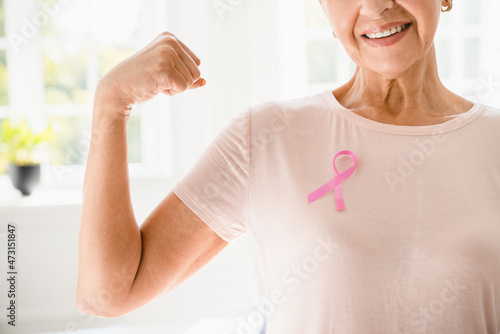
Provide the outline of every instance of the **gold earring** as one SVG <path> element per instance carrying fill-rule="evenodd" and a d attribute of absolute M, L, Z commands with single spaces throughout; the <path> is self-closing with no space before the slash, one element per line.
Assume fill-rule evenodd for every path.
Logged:
<path fill-rule="evenodd" d="M 446 9 L 441 8 L 441 12 L 447 12 L 451 11 L 453 5 L 452 0 L 450 1 L 451 0 L 446 0 L 446 2 L 448 5 L 448 7 L 444 8 Z"/>
<path fill-rule="evenodd" d="M 333 37 L 336 38 L 337 38 L 337 37 L 334 31 L 332 30 Z"/>

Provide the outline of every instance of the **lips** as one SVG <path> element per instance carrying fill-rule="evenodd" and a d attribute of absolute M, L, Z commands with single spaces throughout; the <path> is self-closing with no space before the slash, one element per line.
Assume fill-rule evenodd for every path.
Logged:
<path fill-rule="evenodd" d="M 411 24 L 411 22 L 405 21 L 395 21 L 379 26 L 370 28 L 362 32 L 361 35 L 366 35 L 381 32 L 392 29 L 405 24 Z"/>
<path fill-rule="evenodd" d="M 369 46 L 376 48 L 389 47 L 401 41 L 408 35 L 408 31 L 412 30 L 412 25 L 408 23 L 407 27 L 399 32 L 386 36 L 386 34 L 382 32 L 378 32 L 370 35 L 372 38 L 363 35 L 361 40 Z M 385 37 L 380 37 L 381 34 Z M 377 35 L 374 38 L 373 35 Z M 396 28 L 393 28 L 390 30 L 394 29 Z"/>
<path fill-rule="evenodd" d="M 362 35 L 363 37 L 371 39 L 376 39 L 385 38 L 389 36 L 391 36 L 402 31 L 403 31 L 411 25 L 409 24 L 404 24 L 404 25 L 384 31 L 385 32 L 380 32 L 366 35 Z"/>

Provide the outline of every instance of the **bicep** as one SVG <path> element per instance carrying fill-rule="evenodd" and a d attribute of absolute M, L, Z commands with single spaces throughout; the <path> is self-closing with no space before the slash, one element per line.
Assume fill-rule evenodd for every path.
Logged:
<path fill-rule="evenodd" d="M 225 247 L 228 243 L 207 226 L 199 217 L 171 191 L 151 213 L 140 227 L 142 240 L 142 252 L 140 264 L 127 299 L 127 309 L 132 310 L 145 304 L 157 296 L 170 291 L 200 269 Z"/>

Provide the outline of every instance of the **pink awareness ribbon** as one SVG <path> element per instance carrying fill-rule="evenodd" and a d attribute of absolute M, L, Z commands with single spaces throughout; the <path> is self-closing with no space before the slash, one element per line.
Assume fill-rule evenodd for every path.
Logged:
<path fill-rule="evenodd" d="M 333 165 L 336 176 L 331 180 L 325 184 L 308 195 L 308 204 L 309 204 L 316 200 L 331 190 L 335 188 L 335 199 L 336 203 L 337 211 L 341 211 L 345 209 L 342 191 L 342 184 L 348 177 L 352 175 L 356 167 L 357 159 L 356 155 L 350 151 L 344 150 L 336 154 L 333 160 Z M 336 158 L 341 155 L 348 155 L 354 160 L 354 164 L 349 168 L 343 172 L 339 174 L 339 173 L 335 165 Z"/>

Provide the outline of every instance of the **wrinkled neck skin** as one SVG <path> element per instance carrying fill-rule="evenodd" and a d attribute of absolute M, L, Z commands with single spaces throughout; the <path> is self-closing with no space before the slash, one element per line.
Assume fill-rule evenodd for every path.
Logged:
<path fill-rule="evenodd" d="M 448 90 L 439 80 L 434 44 L 427 54 L 409 67 L 404 72 L 388 76 L 357 66 L 356 71 L 350 81 L 333 91 L 333 93 L 341 105 L 362 116 L 379 122 L 400 125 L 424 125 L 437 124 L 451 119 L 473 107 L 472 103 Z"/>

